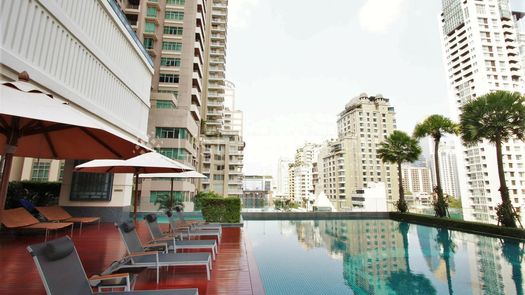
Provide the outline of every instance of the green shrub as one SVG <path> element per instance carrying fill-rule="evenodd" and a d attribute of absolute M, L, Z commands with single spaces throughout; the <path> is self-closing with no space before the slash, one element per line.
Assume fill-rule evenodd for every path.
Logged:
<path fill-rule="evenodd" d="M 240 223 L 241 202 L 240 198 L 234 197 L 223 198 L 211 197 L 207 197 L 205 198 L 201 198 L 201 207 L 204 218 L 207 222 L 232 223 Z"/>
<path fill-rule="evenodd" d="M 60 192 L 61 182 L 48 182 L 26 181 L 13 181 L 9 183 L 6 204 L 6 209 L 21 207 L 19 200 L 25 198 L 31 201 L 36 206 L 42 206 L 58 204 L 58 199 Z"/>
<path fill-rule="evenodd" d="M 194 198 L 194 210 L 202 210 L 202 200 L 205 198 L 223 198 L 220 195 L 212 191 L 202 191 L 198 193 L 197 193 Z"/>

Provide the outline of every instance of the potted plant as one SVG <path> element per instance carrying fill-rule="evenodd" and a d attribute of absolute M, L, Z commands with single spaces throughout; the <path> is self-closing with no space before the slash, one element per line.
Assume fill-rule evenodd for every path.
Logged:
<path fill-rule="evenodd" d="M 170 219 L 173 215 L 174 210 L 178 212 L 183 209 L 183 203 L 176 199 L 177 198 L 173 198 L 168 194 L 164 194 L 159 196 L 158 196 L 154 203 L 155 205 L 159 205 L 159 210 L 163 210 Z"/>

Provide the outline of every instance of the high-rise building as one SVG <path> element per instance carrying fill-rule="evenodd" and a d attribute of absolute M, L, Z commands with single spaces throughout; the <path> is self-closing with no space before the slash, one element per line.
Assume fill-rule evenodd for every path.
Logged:
<path fill-rule="evenodd" d="M 461 197 L 461 193 L 458 170 L 458 162 L 457 157 L 458 155 L 456 147 L 452 138 L 441 138 L 439 149 L 439 163 L 442 189 L 445 194 L 459 198 Z M 422 157 L 426 165 L 431 171 L 432 182 L 433 186 L 437 184 L 434 160 L 434 144 L 432 139 L 428 138 L 423 138 L 420 142 L 423 151 L 422 153 Z"/>
<path fill-rule="evenodd" d="M 293 162 L 289 159 L 283 158 L 279 158 L 278 162 L 276 178 L 276 196 L 281 197 L 287 198 L 289 195 L 289 171 L 288 173 L 289 165 Z"/>
<path fill-rule="evenodd" d="M 242 112 L 235 109 L 235 85 L 225 79 L 226 48 L 227 30 L 228 0 L 212 0 L 211 5 L 211 15 L 209 31 L 209 52 L 207 64 L 207 77 L 206 100 L 203 109 L 204 116 L 203 127 L 203 149 L 201 171 L 209 178 L 202 182 L 202 189 L 212 191 L 225 196 L 242 196 L 243 160 L 244 141 L 242 135 Z"/>
<path fill-rule="evenodd" d="M 338 140 L 330 143 L 327 150 L 323 151 L 323 184 L 325 192 L 337 210 L 352 210 L 352 206 L 361 207 L 362 201 L 356 195 L 361 194 L 368 187 L 378 187 L 374 183 L 380 182 L 384 183 L 385 191 L 385 198 L 389 204 L 389 209 L 398 199 L 398 192 L 397 171 L 395 165 L 382 163 L 378 156 L 377 152 L 380 143 L 392 133 L 396 127 L 394 107 L 390 106 L 389 99 L 385 98 L 380 95 L 372 96 L 361 94 L 350 101 L 339 115 L 337 122 L 338 128 Z M 357 203 L 353 204 L 352 197 L 356 198 Z"/>
<path fill-rule="evenodd" d="M 293 163 L 289 165 L 289 170 L 293 170 L 293 180 L 289 179 L 289 190 L 294 192 L 288 195 L 297 202 L 301 202 L 305 198 L 314 193 L 314 162 L 317 162 L 321 145 L 310 143 L 306 143 L 301 148 L 296 149 L 295 159 Z"/>
<path fill-rule="evenodd" d="M 518 29 L 522 28 L 524 14 L 512 10 L 508 0 L 485 0 L 481 1 L 443 0 L 443 10 L 441 16 L 442 45 L 451 95 L 457 116 L 462 105 L 472 99 L 497 90 L 517 91 L 523 93 L 525 88 L 523 66 L 523 59 L 518 40 L 520 33 Z M 465 219 L 495 223 L 497 219 L 495 208 L 501 201 L 499 194 L 499 182 L 495 147 L 485 141 L 474 146 L 467 147 L 458 145 L 458 166 L 461 185 L 461 194 Z M 525 210 L 525 143 L 512 139 L 503 145 L 503 162 L 511 201 L 514 206 Z"/>
<path fill-rule="evenodd" d="M 420 162 L 410 163 L 406 163 L 402 165 L 403 183 L 403 187 L 405 194 L 405 198 L 409 205 L 428 205 L 431 203 L 426 200 L 430 200 L 433 192 L 433 187 L 432 183 L 431 170 L 427 167 L 425 162 L 421 161 Z"/>
<path fill-rule="evenodd" d="M 129 22 L 153 60 L 155 72 L 152 80 L 150 101 L 152 106 L 149 115 L 148 130 L 150 142 L 159 153 L 198 169 L 200 153 L 201 104 L 203 104 L 204 90 L 206 86 L 206 66 L 209 41 L 209 31 L 211 15 L 211 1 L 192 1 L 178 0 L 152 1 L 124 0 L 119 2 Z M 162 179 L 144 179 L 141 186 L 141 197 L 140 211 L 155 211 L 157 207 L 154 202 L 159 194 L 164 194 L 170 191 L 170 180 Z M 174 183 L 175 196 L 180 200 L 189 201 L 196 191 L 196 184 L 194 180 L 183 179 Z"/>

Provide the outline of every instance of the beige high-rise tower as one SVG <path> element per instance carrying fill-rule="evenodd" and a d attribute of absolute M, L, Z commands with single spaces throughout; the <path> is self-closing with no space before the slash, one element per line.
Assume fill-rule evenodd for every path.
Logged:
<path fill-rule="evenodd" d="M 385 198 L 389 209 L 392 209 L 399 196 L 396 165 L 384 164 L 378 157 L 377 151 L 380 143 L 396 129 L 395 112 L 388 99 L 381 96 L 369 96 L 365 94 L 361 94 L 350 101 L 339 115 L 337 122 L 338 128 L 338 139 L 328 143 L 320 154 L 322 164 L 320 173 L 325 194 L 332 202 L 337 210 L 347 211 L 361 209 L 369 201 L 364 199 L 367 194 L 367 189 L 373 189 L 377 187 L 376 183 L 383 183 L 385 188 L 385 194 L 382 198 L 378 197 L 377 203 L 382 200 L 383 204 L 363 209 L 373 211 L 377 208 L 385 208 Z"/>
<path fill-rule="evenodd" d="M 244 142 L 242 138 L 242 113 L 234 109 L 235 87 L 233 83 L 226 81 L 225 76 L 228 0 L 211 0 L 211 16 L 208 34 L 210 38 L 207 68 L 207 89 L 205 89 L 207 99 L 203 107 L 203 127 L 201 172 L 208 177 L 202 184 L 202 189 L 206 191 L 213 191 L 221 195 L 242 197 L 243 163 Z M 225 106 L 225 99 L 229 102 Z"/>
<path fill-rule="evenodd" d="M 162 154 L 192 167 L 198 168 L 200 153 L 201 108 L 204 98 L 207 55 L 211 14 L 211 1 L 199 0 L 125 0 L 120 3 L 129 22 L 153 60 L 155 71 L 151 85 L 151 108 L 149 116 L 148 131 L 151 145 Z M 169 193 L 171 182 L 167 179 L 144 179 L 141 186 L 141 198 L 140 211 L 154 211 L 158 208 L 154 203 L 158 195 Z M 195 181 L 186 179 L 174 182 L 174 195 L 179 200 L 190 201 L 196 190 Z"/>

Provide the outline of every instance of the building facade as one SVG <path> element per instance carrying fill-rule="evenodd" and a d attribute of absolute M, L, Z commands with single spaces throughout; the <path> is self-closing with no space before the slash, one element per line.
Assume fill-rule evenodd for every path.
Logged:
<path fill-rule="evenodd" d="M 205 99 L 207 48 L 209 42 L 208 33 L 211 16 L 211 1 L 192 1 L 178 0 L 152 1 L 122 0 L 120 4 L 129 22 L 151 57 L 155 71 L 151 84 L 151 110 L 149 114 L 148 131 L 150 142 L 157 152 L 191 167 L 198 168 L 200 155 L 200 145 L 201 107 Z M 168 193 L 171 188 L 171 181 L 162 179 L 142 179 L 140 211 L 156 211 L 158 206 L 154 204 L 158 195 Z M 195 193 L 197 185 L 194 181 L 186 179 L 174 182 L 174 193 L 180 200 L 188 202 Z"/>
<path fill-rule="evenodd" d="M 525 88 L 523 66 L 523 58 L 519 43 L 524 13 L 512 10 L 508 0 L 492 0 L 476 1 L 444 0 L 441 21 L 442 42 L 444 59 L 447 71 L 450 91 L 457 117 L 462 105 L 470 100 L 496 90 L 517 91 L 523 93 Z M 457 145 L 459 175 L 462 186 L 461 194 L 465 218 L 469 220 L 497 223 L 495 207 L 501 202 L 499 194 L 499 183 L 495 147 L 486 141 L 477 145 L 469 147 Z M 525 143 L 512 139 L 503 145 L 503 162 L 511 201 L 515 207 L 525 210 L 525 167 L 523 163 L 525 156 Z"/>
<path fill-rule="evenodd" d="M 2 1 L 0 5 L 1 18 L 7 22 L 0 27 L 0 35 L 4 36 L 0 49 L 1 60 L 0 71 L 1 80 L 16 80 L 19 72 L 28 71 L 30 82 L 57 98 L 67 102 L 101 124 L 105 128 L 115 131 L 139 144 L 146 144 L 148 140 L 147 132 L 151 78 L 153 74 L 153 62 L 129 26 L 117 3 L 111 0 L 82 2 L 46 1 Z M 81 210 L 86 214 L 93 210 L 107 221 L 128 217 L 131 200 L 132 180 L 130 175 L 92 175 L 84 177 L 81 173 L 73 173 L 73 168 L 77 162 L 72 160 L 62 161 L 45 159 L 17 158 L 13 163 L 10 180 L 62 181 L 59 205 L 68 207 L 69 211 Z"/>
<path fill-rule="evenodd" d="M 202 142 L 203 148 L 201 171 L 209 178 L 202 182 L 201 190 L 213 191 L 221 195 L 242 197 L 243 163 L 243 153 L 245 144 L 242 135 L 242 112 L 235 109 L 235 85 L 231 82 L 226 80 L 225 75 L 227 28 L 228 0 L 213 0 L 211 4 L 211 15 L 209 37 L 209 52 L 207 65 L 208 71 L 206 94 L 207 99 L 203 108 L 204 118 L 203 125 L 203 138 Z"/>
<path fill-rule="evenodd" d="M 275 194 L 277 197 L 288 198 L 289 194 L 289 171 L 288 173 L 289 166 L 292 162 L 292 160 L 284 158 L 279 158 L 278 161 L 276 177 L 275 181 L 276 183 L 276 192 Z"/>
<path fill-rule="evenodd" d="M 323 184 L 325 192 L 338 210 L 350 210 L 354 207 L 359 208 L 361 203 L 360 197 L 355 196 L 369 187 L 378 187 L 374 183 L 384 183 L 385 191 L 385 198 L 388 203 L 388 209 L 392 209 L 399 196 L 397 177 L 397 171 L 395 165 L 382 163 L 378 156 L 377 152 L 380 143 L 396 129 L 395 112 L 388 99 L 381 96 L 369 96 L 363 93 L 350 101 L 339 115 L 337 122 L 338 130 L 338 139 L 328 146 L 329 151 L 323 155 Z M 357 197 L 355 207 L 352 199 Z"/>
<path fill-rule="evenodd" d="M 303 198 L 307 198 L 314 193 L 314 163 L 317 162 L 321 145 L 310 143 L 305 143 L 304 145 L 296 150 L 294 162 L 289 165 L 289 177 L 288 181 L 289 191 L 294 193 L 289 193 L 289 197 L 293 198 L 295 202 L 302 202 Z M 293 176 L 293 180 L 289 179 Z"/>
<path fill-rule="evenodd" d="M 273 176 L 257 175 L 245 175 L 243 181 L 243 191 L 242 200 L 243 208 L 263 208 L 268 206 L 272 203 L 273 193 L 272 195 L 273 180 Z"/>

